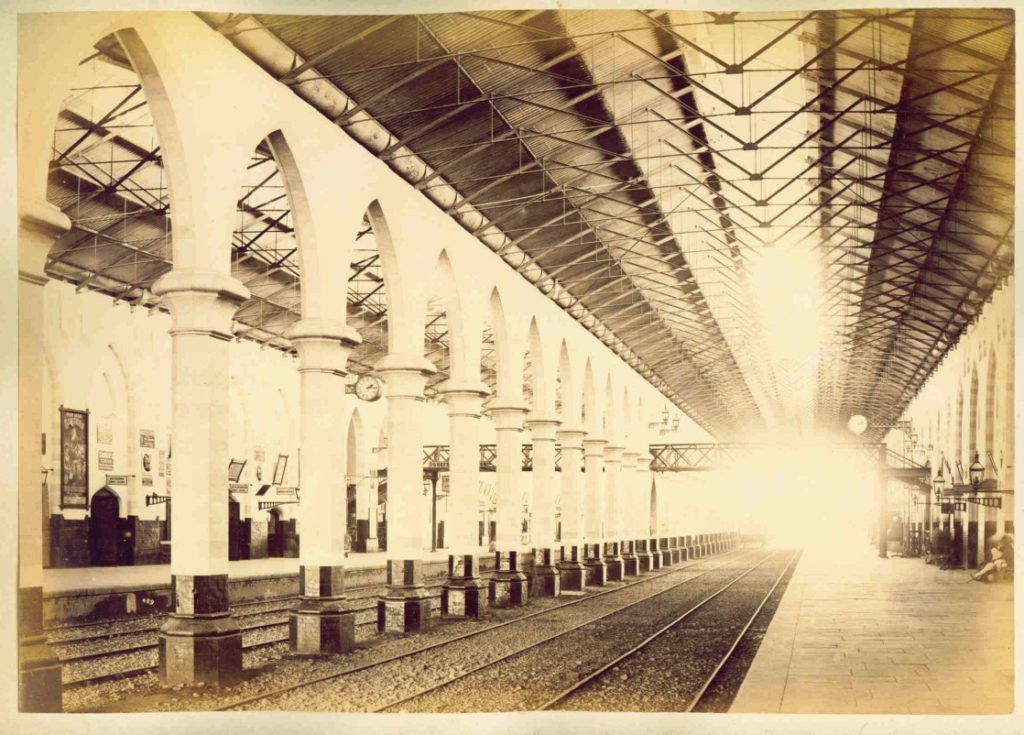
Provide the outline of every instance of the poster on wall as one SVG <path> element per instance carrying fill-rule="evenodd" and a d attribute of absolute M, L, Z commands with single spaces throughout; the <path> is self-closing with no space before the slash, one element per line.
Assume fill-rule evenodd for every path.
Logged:
<path fill-rule="evenodd" d="M 61 421 L 61 507 L 88 507 L 88 412 L 60 407 Z"/>
<path fill-rule="evenodd" d="M 143 487 L 153 487 L 153 477 L 150 475 L 143 475 L 141 483 Z"/>
<path fill-rule="evenodd" d="M 112 471 L 114 468 L 114 455 L 113 451 L 105 450 L 98 450 L 98 469 L 102 471 Z"/>
<path fill-rule="evenodd" d="M 280 453 L 276 464 L 272 484 L 277 485 L 283 484 L 288 462 L 288 455 Z"/>
<path fill-rule="evenodd" d="M 163 450 L 159 450 L 158 455 L 158 473 L 160 477 L 164 477 L 166 473 L 167 469 L 167 465 L 166 452 Z"/>
<path fill-rule="evenodd" d="M 112 432 L 112 427 L 110 423 L 102 422 L 98 422 L 96 431 L 97 435 L 97 443 L 101 445 L 110 445 L 113 443 Z"/>
<path fill-rule="evenodd" d="M 261 463 L 265 461 L 265 449 L 261 447 L 255 447 L 254 450 L 254 461 Z"/>
<path fill-rule="evenodd" d="M 152 430 L 142 429 L 139 431 L 140 443 L 140 447 L 147 448 L 155 448 L 155 434 Z"/>

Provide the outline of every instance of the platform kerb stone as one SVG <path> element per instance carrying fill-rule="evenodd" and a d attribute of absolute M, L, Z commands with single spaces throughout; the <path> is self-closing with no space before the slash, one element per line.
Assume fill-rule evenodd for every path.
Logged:
<path fill-rule="evenodd" d="M 586 557 L 583 563 L 586 570 L 586 584 L 590 586 L 604 586 L 608 582 L 606 565 L 601 555 L 601 543 L 595 544 L 585 544 L 585 551 Z"/>
<path fill-rule="evenodd" d="M 186 575 L 174 574 L 172 578 L 172 595 L 175 612 L 169 615 L 158 636 L 159 681 L 165 687 L 181 685 L 229 686 L 238 682 L 242 674 L 242 639 L 239 625 L 228 613 L 227 574 L 211 575 Z"/>
<path fill-rule="evenodd" d="M 624 574 L 624 561 L 619 552 L 619 542 L 609 542 L 604 545 L 604 562 L 606 570 L 606 579 L 610 582 L 617 582 L 622 581 Z"/>
<path fill-rule="evenodd" d="M 329 655 L 351 651 L 355 645 L 355 612 L 347 607 L 347 601 L 344 592 L 344 566 L 300 566 L 300 603 L 289 615 L 289 650 L 291 654 L 301 656 Z"/>
<path fill-rule="evenodd" d="M 506 552 L 498 551 L 495 555 L 495 570 L 489 583 L 488 594 L 490 606 L 498 608 L 505 608 L 525 605 L 528 601 L 528 591 L 529 581 L 526 575 L 521 570 L 519 564 L 519 555 L 517 551 L 510 551 Z"/>
<path fill-rule="evenodd" d="M 24 587 L 18 589 L 19 601 L 18 623 L 19 627 L 19 673 L 18 690 L 19 712 L 50 713 L 62 711 L 62 675 L 60 662 L 45 638 L 42 626 L 43 614 L 42 609 L 43 587 Z"/>
<path fill-rule="evenodd" d="M 622 541 L 621 547 L 622 551 L 623 569 L 624 576 L 637 576 L 639 571 L 638 564 L 638 560 L 635 551 L 635 542 L 631 540 Z"/>
<path fill-rule="evenodd" d="M 423 581 L 422 560 L 388 560 L 386 567 L 387 573 L 387 587 L 384 595 L 378 598 L 377 613 L 377 628 L 379 633 L 404 633 L 415 632 L 430 626 L 432 619 L 433 605 Z"/>
<path fill-rule="evenodd" d="M 458 555 L 449 555 L 448 579 L 442 589 L 441 602 L 441 614 L 450 617 L 481 618 L 486 605 L 482 604 L 486 597 L 486 584 L 479 576 L 476 556 L 472 554 L 462 554 Z"/>
<path fill-rule="evenodd" d="M 559 552 L 553 548 L 536 548 L 534 552 L 534 575 L 533 594 L 537 596 L 557 597 L 560 592 L 560 575 L 556 565 Z"/>
<path fill-rule="evenodd" d="M 637 561 L 637 565 L 638 573 L 646 573 L 652 571 L 653 564 L 650 552 L 648 550 L 648 541 L 645 539 L 637 539 L 635 542 L 635 553 Z"/>
<path fill-rule="evenodd" d="M 582 546 L 575 544 L 562 546 L 562 559 L 557 565 L 560 581 L 560 595 L 580 595 L 585 593 L 586 581 L 586 570 L 581 560 Z"/>

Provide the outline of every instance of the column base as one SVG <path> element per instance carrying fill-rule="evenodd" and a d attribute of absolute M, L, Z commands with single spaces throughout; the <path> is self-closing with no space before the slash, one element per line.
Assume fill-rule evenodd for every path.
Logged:
<path fill-rule="evenodd" d="M 623 561 L 623 570 L 624 576 L 637 576 L 639 573 L 638 557 L 632 550 L 624 552 L 622 557 Z"/>
<path fill-rule="evenodd" d="M 60 661 L 42 635 L 19 641 L 18 706 L 19 712 L 32 713 L 58 713 L 63 711 L 62 694 L 62 671 Z"/>
<path fill-rule="evenodd" d="M 580 559 L 581 547 L 577 545 L 562 546 L 562 560 L 557 565 L 560 582 L 560 595 L 581 595 L 585 593 L 586 581 L 586 570 Z"/>
<path fill-rule="evenodd" d="M 158 637 L 158 679 L 163 686 L 191 686 L 200 684 L 217 687 L 234 685 L 242 678 L 242 639 L 239 625 L 228 613 L 227 575 L 192 575 L 172 574 L 172 599 L 175 612 L 170 615 L 160 630 Z"/>
<path fill-rule="evenodd" d="M 422 581 L 422 562 L 418 560 L 387 560 L 387 587 L 384 595 L 378 598 L 377 611 L 377 628 L 379 633 L 408 633 L 418 631 L 430 626 L 433 615 L 433 604 Z"/>
<path fill-rule="evenodd" d="M 300 566 L 300 568 L 300 603 L 289 615 L 289 650 L 291 654 L 301 656 L 326 655 L 349 652 L 355 647 L 355 612 L 347 609 L 344 593 L 344 566 Z"/>
<path fill-rule="evenodd" d="M 649 552 L 651 556 L 652 570 L 659 570 L 662 566 L 662 558 L 660 553 L 657 548 L 657 539 L 651 539 L 648 544 Z"/>
<path fill-rule="evenodd" d="M 449 574 L 448 579 L 442 589 L 441 602 L 441 614 L 448 617 L 471 618 L 481 618 L 485 607 L 483 603 L 486 598 L 485 583 L 477 574 L 478 567 L 475 555 L 449 555 Z"/>
<path fill-rule="evenodd" d="M 217 687 L 230 686 L 242 679 L 242 636 L 237 622 L 227 614 L 220 617 L 195 617 L 171 614 L 158 634 L 158 678 L 163 687 L 204 685 Z"/>
<path fill-rule="evenodd" d="M 607 582 L 607 570 L 604 561 L 599 558 L 588 558 L 583 563 L 586 574 L 586 585 L 599 587 L 604 586 Z"/>
<path fill-rule="evenodd" d="M 535 563 L 534 568 L 534 583 L 530 592 L 535 596 L 558 597 L 560 592 L 560 575 L 556 565 L 556 550 L 552 548 L 539 548 L 534 550 Z"/>
<path fill-rule="evenodd" d="M 638 573 L 646 573 L 652 571 L 653 564 L 650 552 L 648 550 L 647 541 L 642 539 L 634 542 L 635 553 L 637 561 L 637 565 Z"/>
<path fill-rule="evenodd" d="M 682 559 L 677 537 L 671 537 L 669 541 L 669 548 L 671 559 L 673 564 L 678 564 Z"/>
<path fill-rule="evenodd" d="M 488 585 L 488 597 L 490 605 L 497 608 L 504 608 L 521 606 L 527 604 L 529 581 L 526 575 L 520 570 L 518 552 L 514 551 L 503 552 L 498 550 L 495 554 L 495 571 Z"/>

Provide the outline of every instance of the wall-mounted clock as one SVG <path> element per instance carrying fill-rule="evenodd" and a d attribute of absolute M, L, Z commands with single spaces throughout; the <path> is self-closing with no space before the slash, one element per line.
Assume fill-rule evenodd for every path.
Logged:
<path fill-rule="evenodd" d="M 380 380 L 371 374 L 363 374 L 357 380 L 354 385 L 354 392 L 357 398 L 364 401 L 373 402 L 380 398 L 382 393 Z"/>

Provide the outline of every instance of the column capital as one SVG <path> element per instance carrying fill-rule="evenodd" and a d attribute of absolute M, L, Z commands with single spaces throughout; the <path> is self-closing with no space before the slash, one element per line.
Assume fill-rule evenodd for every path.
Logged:
<path fill-rule="evenodd" d="M 604 448 L 605 462 L 621 463 L 624 449 L 622 446 L 613 443 L 609 443 Z"/>
<path fill-rule="evenodd" d="M 231 321 L 238 307 L 249 298 L 250 292 L 240 281 L 225 273 L 184 269 L 176 269 L 167 273 L 153 284 L 152 291 L 171 312 L 172 324 L 171 334 L 203 334 L 226 340 L 232 339 Z"/>
<path fill-rule="evenodd" d="M 49 281 L 44 270 L 49 251 L 54 242 L 71 229 L 71 221 L 59 208 L 48 202 L 23 198 L 19 198 L 18 203 L 19 218 L 18 227 L 18 257 L 19 279 L 25 281 L 41 285 Z"/>
<path fill-rule="evenodd" d="M 531 431 L 533 441 L 549 441 L 554 442 L 556 438 L 556 431 L 562 422 L 555 416 L 546 416 L 542 415 L 532 416 L 526 420 L 526 425 Z"/>
<path fill-rule="evenodd" d="M 284 335 L 296 349 L 299 355 L 299 372 L 323 372 L 343 376 L 347 373 L 347 361 L 352 349 L 361 342 L 361 337 L 357 331 L 342 322 L 315 318 L 304 318 L 297 322 Z"/>
<path fill-rule="evenodd" d="M 582 442 L 586 434 L 585 430 L 580 426 L 574 426 L 570 425 L 564 425 L 556 431 L 556 437 L 563 449 L 582 449 Z"/>
<path fill-rule="evenodd" d="M 506 401 L 491 406 L 489 412 L 494 422 L 496 430 L 522 431 L 524 418 L 530 408 L 524 403 L 513 401 Z"/>
<path fill-rule="evenodd" d="M 635 462 L 640 455 L 640 452 L 635 449 L 625 448 L 622 454 L 623 462 Z"/>
<path fill-rule="evenodd" d="M 434 364 L 421 355 L 405 355 L 388 353 L 376 363 L 375 370 L 383 377 L 385 384 L 385 395 L 389 398 L 398 398 L 405 397 L 422 399 L 427 378 L 438 371 Z"/>
<path fill-rule="evenodd" d="M 589 435 L 583 439 L 582 444 L 584 449 L 585 455 L 604 457 L 604 448 L 608 442 L 606 438 Z"/>
<path fill-rule="evenodd" d="M 464 416 L 474 418 L 479 418 L 481 414 L 481 405 L 484 398 L 490 394 L 490 390 L 486 384 L 480 381 L 465 379 L 454 379 L 450 378 L 439 388 L 438 392 L 445 396 L 448 406 L 448 413 L 449 417 L 458 416 Z"/>

